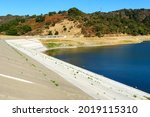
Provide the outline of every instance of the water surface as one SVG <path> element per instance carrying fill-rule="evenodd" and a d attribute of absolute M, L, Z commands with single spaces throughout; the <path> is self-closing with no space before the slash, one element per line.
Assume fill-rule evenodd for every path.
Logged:
<path fill-rule="evenodd" d="M 150 42 L 144 42 L 139 44 L 121 45 L 117 46 L 97 47 L 78 48 L 54 50 L 47 52 L 51 55 L 57 58 L 75 65 L 105 76 L 109 78 L 125 84 L 139 89 L 144 91 L 150 93 Z"/>

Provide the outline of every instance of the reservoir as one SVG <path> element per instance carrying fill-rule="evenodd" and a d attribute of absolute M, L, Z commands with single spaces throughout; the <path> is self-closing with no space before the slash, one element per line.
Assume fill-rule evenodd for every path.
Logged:
<path fill-rule="evenodd" d="M 144 91 L 150 93 L 150 42 L 145 42 L 138 44 L 120 45 L 100 47 L 89 47 L 62 49 L 52 50 L 45 52 L 48 54 L 52 56 L 67 62 L 83 68 L 91 71 L 109 78 L 122 83 L 130 86 Z"/>

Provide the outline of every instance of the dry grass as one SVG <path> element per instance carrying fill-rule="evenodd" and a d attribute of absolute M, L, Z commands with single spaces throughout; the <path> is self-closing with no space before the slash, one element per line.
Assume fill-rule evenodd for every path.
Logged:
<path fill-rule="evenodd" d="M 68 47 L 72 47 L 70 46 L 75 47 L 73 46 L 77 47 L 92 46 L 100 46 L 115 45 L 126 44 L 139 43 L 143 41 L 143 40 L 147 40 L 148 38 L 150 41 L 150 36 L 123 36 L 117 37 L 117 36 L 115 37 L 104 37 L 100 38 L 96 37 L 87 38 L 83 37 L 74 38 L 72 37 L 68 37 L 64 39 L 52 39 L 42 40 L 42 42 L 44 45 L 48 45 L 49 43 L 53 43 L 60 44 L 59 48 L 60 47 L 63 47 L 61 48 L 66 47 L 64 48 Z"/>
<path fill-rule="evenodd" d="M 52 31 L 53 35 L 55 32 L 56 31 L 60 32 L 59 33 L 59 35 L 81 35 L 81 28 L 78 28 L 79 23 L 77 22 L 70 21 L 66 19 L 64 20 L 59 20 L 61 21 L 56 24 L 54 25 L 56 26 L 49 26 L 49 29 L 44 29 L 42 35 L 46 35 L 50 32 L 48 31 Z M 63 29 L 66 28 L 66 30 Z"/>

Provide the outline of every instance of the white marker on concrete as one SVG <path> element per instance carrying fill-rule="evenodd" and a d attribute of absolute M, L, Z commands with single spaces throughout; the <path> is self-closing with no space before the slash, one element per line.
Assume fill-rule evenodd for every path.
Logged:
<path fill-rule="evenodd" d="M 10 79 L 16 80 L 22 82 L 33 84 L 34 83 L 26 80 L 24 80 L 19 78 L 6 75 L 2 74 L 0 74 L 0 76 Z"/>

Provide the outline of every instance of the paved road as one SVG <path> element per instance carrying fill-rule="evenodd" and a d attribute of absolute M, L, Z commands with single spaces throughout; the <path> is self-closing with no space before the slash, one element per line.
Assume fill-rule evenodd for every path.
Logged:
<path fill-rule="evenodd" d="M 0 40 L 0 99 L 91 99 L 91 97 L 86 94 L 82 91 L 60 77 L 60 76 L 46 68 L 42 65 L 34 60 L 9 46 L 4 40 Z"/>

